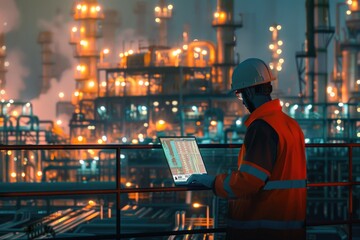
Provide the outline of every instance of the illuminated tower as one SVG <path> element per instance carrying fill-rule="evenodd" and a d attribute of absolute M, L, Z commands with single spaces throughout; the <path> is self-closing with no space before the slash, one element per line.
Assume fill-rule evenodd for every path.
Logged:
<path fill-rule="evenodd" d="M 359 39 L 360 33 L 360 23 L 359 25 L 360 17 L 359 18 L 360 11 L 359 0 L 348 0 L 347 3 L 349 7 L 348 12 L 347 10 L 346 25 L 349 33 L 349 37 L 342 42 L 340 47 L 342 51 L 342 91 L 342 102 L 354 101 L 356 97 L 360 97 L 360 61 L 359 52 L 360 43 Z"/>
<path fill-rule="evenodd" d="M 6 52 L 5 37 L 4 33 L 0 33 L 0 89 L 3 90 L 5 86 L 6 82 L 5 76 L 7 71 L 6 66 L 7 68 L 8 63 L 5 61 L 6 57 Z"/>
<path fill-rule="evenodd" d="M 280 94 L 279 93 L 279 83 L 278 74 L 282 69 L 282 64 L 284 63 L 284 59 L 280 57 L 282 53 L 281 45 L 282 46 L 283 45 L 283 41 L 279 39 L 279 31 L 281 30 L 281 26 L 282 25 L 274 24 L 273 25 L 269 27 L 269 30 L 272 34 L 272 40 L 269 46 L 270 51 L 271 50 L 272 54 L 271 61 L 269 64 L 270 69 L 272 70 L 273 74 L 277 80 L 273 82 L 273 93 L 276 95 Z"/>
<path fill-rule="evenodd" d="M 159 24 L 159 45 L 162 46 L 167 46 L 167 21 L 171 19 L 172 17 L 173 4 L 172 6 L 171 4 L 166 6 L 165 1 L 166 0 L 160 0 L 159 5 L 160 6 L 156 6 L 154 10 L 155 12 L 155 22 Z"/>
<path fill-rule="evenodd" d="M 78 1 L 74 4 L 73 11 L 73 17 L 76 22 L 75 26 L 71 30 L 71 38 L 70 43 L 74 45 L 74 55 L 78 60 L 78 65 L 76 66 L 75 73 L 76 86 L 77 90 L 74 94 L 75 99 L 74 102 L 77 103 L 83 99 L 92 99 L 96 98 L 98 85 L 97 80 L 97 63 L 100 53 L 98 47 L 98 38 L 101 38 L 100 25 L 101 21 L 104 17 L 101 8 L 96 0 L 84 0 L 82 1 Z"/>
<path fill-rule="evenodd" d="M 54 63 L 52 57 L 53 57 L 53 53 L 51 49 L 52 39 L 52 33 L 49 31 L 44 31 L 39 33 L 38 38 L 38 42 L 41 46 L 42 66 L 42 77 L 41 75 L 42 80 L 42 84 L 41 93 L 46 93 L 50 87 L 50 82 L 53 76 L 53 71 L 52 66 Z"/>
<path fill-rule="evenodd" d="M 102 56 L 100 56 L 100 58 L 104 58 L 106 54 L 106 59 L 99 59 L 101 60 L 108 63 L 112 62 L 116 62 L 117 58 L 116 39 L 117 28 L 120 27 L 120 22 L 117 11 L 110 9 L 112 10 L 104 10 L 104 19 L 102 23 L 103 48 L 102 49 L 100 54 L 105 54 Z M 105 49 L 109 50 L 107 54 L 105 50 Z"/>
<path fill-rule="evenodd" d="M 313 71 L 314 76 L 314 80 L 311 85 L 312 85 L 312 98 L 314 102 L 322 104 L 327 102 L 328 69 L 327 68 L 327 48 L 329 44 L 334 33 L 334 27 L 330 27 L 329 4 L 329 0 L 315 0 L 314 15 L 314 25 L 315 29 L 314 34 L 316 57 L 314 63 L 310 67 L 310 71 Z"/>
<path fill-rule="evenodd" d="M 227 91 L 230 87 L 230 82 L 232 70 L 236 64 L 235 59 L 235 54 L 234 50 L 236 43 L 235 29 L 243 26 L 241 22 L 236 23 L 234 17 L 234 0 L 217 0 L 217 10 L 214 14 L 212 25 L 216 29 L 217 43 L 217 62 L 214 66 L 216 67 L 217 76 L 214 88 L 218 90 L 223 90 Z"/>
<path fill-rule="evenodd" d="M 299 78 L 300 96 L 302 99 L 311 104 L 323 104 L 328 101 L 327 96 L 328 73 L 327 64 L 327 49 L 334 32 L 334 28 L 330 24 L 329 0 L 306 0 L 306 30 L 307 28 L 306 37 L 306 42 L 304 51 L 298 52 L 296 54 L 296 60 Z"/>

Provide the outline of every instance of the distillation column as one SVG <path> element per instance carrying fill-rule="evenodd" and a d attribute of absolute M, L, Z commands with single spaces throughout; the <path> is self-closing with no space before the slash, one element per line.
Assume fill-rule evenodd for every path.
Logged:
<path fill-rule="evenodd" d="M 214 18 L 212 24 L 213 27 L 216 28 L 217 44 L 217 63 L 215 64 L 217 77 L 213 87 L 217 90 L 221 90 L 225 91 L 230 89 L 230 82 L 232 70 L 235 65 L 235 55 L 234 50 L 236 43 L 235 29 L 242 27 L 242 23 L 235 23 L 234 18 L 234 0 L 217 0 L 217 10 L 214 14 Z"/>
<path fill-rule="evenodd" d="M 7 71 L 6 67 L 7 63 L 5 62 L 6 56 L 6 50 L 5 39 L 5 35 L 4 33 L 0 33 L 0 90 L 2 90 L 5 88 L 6 80 L 5 76 Z"/>
<path fill-rule="evenodd" d="M 39 33 L 38 38 L 38 42 L 41 46 L 42 71 L 42 82 L 41 93 L 46 93 L 50 88 L 50 84 L 51 80 L 53 77 L 53 71 L 52 66 L 54 63 L 52 59 L 53 55 L 53 53 L 51 49 L 52 39 L 52 32 L 48 31 L 44 31 Z"/>
<path fill-rule="evenodd" d="M 159 24 L 159 45 L 164 47 L 167 46 L 167 21 L 171 19 L 172 17 L 173 5 L 169 4 L 171 5 L 166 6 L 165 1 L 166 0 L 160 0 L 159 2 L 159 6 L 156 6 L 154 10 L 155 12 L 155 22 Z"/>
<path fill-rule="evenodd" d="M 106 57 L 108 59 L 104 59 L 105 57 L 104 55 L 102 61 L 113 63 L 117 62 L 117 58 L 116 39 L 117 28 L 120 26 L 120 22 L 118 16 L 118 12 L 115 10 L 104 10 L 104 13 L 105 17 L 103 21 L 102 28 L 103 44 L 104 48 L 102 49 L 100 54 L 104 54 L 104 50 L 106 53 L 106 49 L 108 49 L 109 50 Z"/>
<path fill-rule="evenodd" d="M 81 1 L 77 1 L 74 6 L 73 13 L 73 17 L 77 24 L 72 29 L 71 38 L 70 43 L 74 45 L 75 49 L 75 56 L 78 60 L 78 64 L 76 68 L 75 76 L 77 92 L 75 93 L 78 101 L 85 99 L 94 99 L 97 94 L 98 85 L 97 74 L 97 62 L 100 55 L 98 47 L 98 40 L 101 36 L 99 29 L 100 22 L 104 17 L 101 8 L 96 0 L 85 0 Z"/>
<path fill-rule="evenodd" d="M 342 71 L 343 73 L 342 64 L 342 57 L 341 44 L 342 40 L 341 35 L 341 30 L 342 28 L 340 24 L 340 8 L 341 6 L 345 6 L 347 4 L 344 2 L 340 2 L 336 3 L 336 13 L 335 15 L 336 19 L 334 48 L 335 46 L 334 57 L 333 78 L 332 80 L 335 86 L 337 94 L 336 99 L 336 101 L 341 102 L 343 102 L 343 98 L 342 91 L 343 84 Z M 332 94 L 335 98 L 335 93 L 329 93 Z"/>
<path fill-rule="evenodd" d="M 348 27 L 349 38 L 344 41 L 341 45 L 342 55 L 342 90 L 341 88 L 343 102 L 349 102 L 353 98 L 360 96 L 360 84 L 359 59 L 360 61 L 359 55 L 360 41 L 359 43 L 360 23 L 360 8 L 358 0 L 353 0 L 350 2 L 348 2 L 351 13 L 347 16 L 346 23 L 347 29 Z"/>
<path fill-rule="evenodd" d="M 334 33 L 334 29 L 330 27 L 329 4 L 329 0 L 315 0 L 314 9 L 314 15 L 315 33 L 314 31 L 315 44 L 316 58 L 314 62 L 313 102 L 315 103 L 324 104 L 327 102 L 328 71 L 327 66 L 328 63 L 327 58 L 327 48 Z"/>

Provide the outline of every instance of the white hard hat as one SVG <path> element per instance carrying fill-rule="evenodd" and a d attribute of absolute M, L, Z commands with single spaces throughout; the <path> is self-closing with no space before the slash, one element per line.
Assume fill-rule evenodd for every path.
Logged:
<path fill-rule="evenodd" d="M 232 78 L 231 91 L 233 91 L 269 82 L 276 80 L 271 71 L 268 67 L 265 62 L 259 59 L 255 58 L 249 58 L 240 63 L 233 71 Z"/>

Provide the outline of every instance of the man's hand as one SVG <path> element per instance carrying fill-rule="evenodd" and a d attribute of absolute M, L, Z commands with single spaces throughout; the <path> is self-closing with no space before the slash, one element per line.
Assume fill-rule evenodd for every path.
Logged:
<path fill-rule="evenodd" d="M 213 176 L 205 174 L 194 174 L 187 180 L 190 185 L 193 183 L 194 184 L 200 184 L 205 186 L 209 188 L 213 188 L 214 183 L 215 179 L 215 176 Z"/>

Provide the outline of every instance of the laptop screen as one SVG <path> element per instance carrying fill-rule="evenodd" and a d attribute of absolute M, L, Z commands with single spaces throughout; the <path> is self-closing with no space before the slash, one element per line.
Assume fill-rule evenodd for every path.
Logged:
<path fill-rule="evenodd" d="M 159 137 L 162 146 L 169 166 L 174 180 L 175 184 L 180 183 L 185 183 L 192 174 L 207 174 L 206 169 L 201 155 L 196 141 L 195 137 Z"/>

